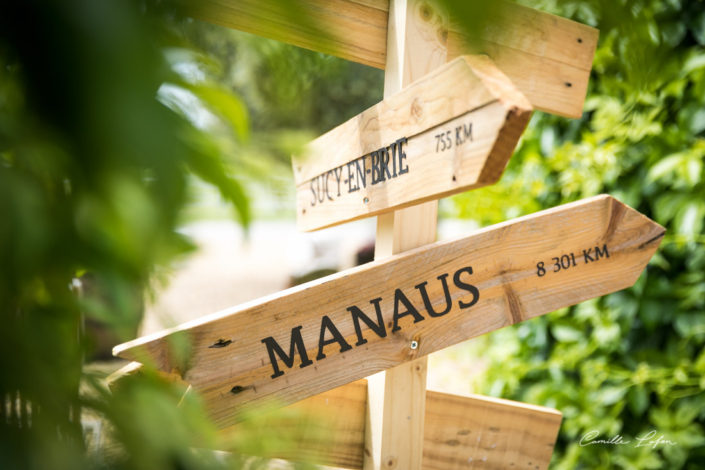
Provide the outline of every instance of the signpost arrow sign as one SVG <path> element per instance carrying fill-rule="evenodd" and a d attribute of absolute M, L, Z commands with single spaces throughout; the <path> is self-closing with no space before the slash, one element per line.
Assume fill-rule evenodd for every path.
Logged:
<path fill-rule="evenodd" d="M 494 183 L 501 175 L 531 115 L 531 104 L 486 56 L 462 56 L 433 71 L 404 89 L 313 141 L 302 156 L 292 158 L 297 190 L 297 220 L 301 230 L 313 230 L 438 198 Z"/>
<path fill-rule="evenodd" d="M 282 406 L 506 326 L 633 285 L 657 248 L 665 231 L 660 225 L 605 194 L 482 229 L 462 239 L 433 244 L 309 283 L 252 303 L 203 318 L 160 333 L 117 346 L 113 352 L 122 358 L 155 362 L 160 369 L 178 373 L 203 395 L 214 421 L 222 426 L 234 423 L 242 406 L 276 402 Z M 169 345 L 186 337 L 192 346 L 188 361 L 179 361 Z"/>
<path fill-rule="evenodd" d="M 448 59 L 479 51 L 486 53 L 523 93 L 537 110 L 574 118 L 581 116 L 594 54 L 598 38 L 598 31 L 586 25 L 511 2 L 491 2 L 495 9 L 488 27 L 475 32 L 475 42 L 469 41 L 460 25 L 451 18 L 450 26 L 439 27 L 435 34 L 447 44 Z M 194 17 L 239 30 L 245 31 L 382 69 L 386 66 L 388 23 L 391 2 L 387 0 L 308 0 L 296 2 L 301 10 L 299 15 L 287 14 L 287 8 L 277 8 L 277 3 L 264 0 L 202 0 L 191 5 Z M 425 19 L 430 23 L 442 24 L 431 15 Z M 301 22 L 300 15 L 304 15 L 311 20 Z M 329 38 L 321 37 L 324 30 Z M 427 6 L 423 13 L 428 14 L 429 10 Z"/>

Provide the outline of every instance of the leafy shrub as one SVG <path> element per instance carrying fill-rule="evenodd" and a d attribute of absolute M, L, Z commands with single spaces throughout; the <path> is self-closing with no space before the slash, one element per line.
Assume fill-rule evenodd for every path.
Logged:
<path fill-rule="evenodd" d="M 454 198 L 446 210 L 452 215 L 473 218 L 489 224 L 599 193 L 609 193 L 665 226 L 668 232 L 658 252 L 634 287 L 488 335 L 483 341 L 490 367 L 480 387 L 490 394 L 558 408 L 565 414 L 553 461 L 555 469 L 606 468 L 701 468 L 705 455 L 705 181 L 705 3 L 696 0 L 620 1 L 546 1 L 531 5 L 600 28 L 600 36 L 583 117 L 575 121 L 539 113 L 534 116 L 509 167 L 499 184 Z M 581 437 L 595 429 L 603 440 L 619 435 L 633 445 L 580 445 Z M 652 430 L 676 444 L 634 445 Z M 506 198 L 505 194 L 522 194 L 520 198 Z"/>

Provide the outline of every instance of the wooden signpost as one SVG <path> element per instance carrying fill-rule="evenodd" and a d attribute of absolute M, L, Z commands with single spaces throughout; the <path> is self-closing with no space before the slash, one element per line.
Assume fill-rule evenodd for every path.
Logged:
<path fill-rule="evenodd" d="M 300 21 L 276 2 L 245 0 L 203 0 L 193 16 L 385 69 L 385 100 L 313 141 L 302 155 L 293 158 L 299 228 L 312 230 L 378 214 L 375 262 L 120 345 L 113 352 L 120 357 L 151 364 L 200 392 L 215 423 L 232 433 L 245 410 L 261 405 L 289 405 L 317 417 L 320 434 L 299 433 L 300 452 L 280 456 L 293 459 L 311 458 L 315 463 L 362 469 L 547 468 L 562 415 L 554 410 L 481 397 L 462 397 L 426 391 L 426 355 L 445 347 L 633 284 L 657 248 L 665 229 L 610 196 L 597 196 L 479 230 L 458 240 L 435 243 L 437 198 L 494 183 L 500 176 L 534 109 L 569 117 L 580 117 L 597 40 L 595 29 L 511 3 L 502 3 L 491 24 L 477 34 L 479 41 L 470 46 L 455 21 L 426 0 L 307 0 L 296 3 Z M 172 354 L 172 344 L 191 345 L 190 357 Z M 277 420 L 267 426 L 287 426 Z"/>
<path fill-rule="evenodd" d="M 213 417 L 218 424 L 233 425 L 242 406 L 270 403 L 288 404 L 400 364 L 482 334 L 633 285 L 655 251 L 665 229 L 609 196 L 601 196 L 558 207 L 484 229 L 459 240 L 437 243 L 299 286 L 253 303 L 205 317 L 172 329 L 118 346 L 114 351 L 120 357 L 138 361 L 150 360 L 164 372 L 176 371 L 203 396 Z M 186 334 L 193 349 L 188 363 L 175 363 L 169 355 L 170 336 Z"/>
<path fill-rule="evenodd" d="M 444 61 L 466 54 L 486 53 L 528 99 L 535 109 L 567 117 L 576 118 L 582 116 L 584 99 L 598 37 L 598 30 L 579 23 L 510 2 L 502 1 L 494 24 L 479 31 L 480 44 L 469 44 L 459 22 L 452 19 L 438 22 L 439 14 L 430 1 L 414 2 L 419 11 L 409 11 L 431 25 L 435 21 L 440 27 L 435 29 L 437 38 L 445 47 Z M 193 16 L 207 21 L 313 50 L 330 54 L 352 61 L 389 71 L 387 60 L 390 7 L 395 2 L 388 0 L 309 0 L 294 2 L 301 10 L 295 15 L 310 20 L 302 21 L 274 2 L 255 0 L 203 0 L 194 5 Z"/>
<path fill-rule="evenodd" d="M 425 431 L 427 358 L 424 356 L 376 374 L 368 379 L 368 390 L 365 415 L 366 419 L 363 468 L 367 470 L 386 468 L 421 468 L 423 459 L 423 438 Z M 446 16 L 431 8 L 428 3 L 399 1 L 389 2 L 384 91 L 385 99 L 441 66 L 447 59 L 447 48 L 442 41 L 449 22 Z M 378 216 L 375 249 L 375 259 L 379 260 L 389 256 L 433 242 L 436 237 L 437 201 L 431 201 L 394 212 L 387 212 Z"/>
<path fill-rule="evenodd" d="M 561 413 L 553 409 L 476 395 L 464 396 L 428 391 L 425 397 L 425 421 L 422 450 L 422 468 L 430 470 L 448 470 L 472 468 L 547 468 L 562 418 Z M 286 437 L 294 436 L 295 446 L 276 452 L 269 456 L 288 460 L 314 462 L 321 465 L 351 469 L 363 469 L 366 427 L 365 418 L 368 385 L 366 380 L 360 380 L 290 405 L 283 414 L 270 414 L 255 422 L 258 428 L 273 430 Z M 225 442 L 240 431 L 240 426 L 233 426 L 222 431 Z"/>
<path fill-rule="evenodd" d="M 301 230 L 313 230 L 399 208 L 494 183 L 502 173 L 530 117 L 532 106 L 502 72 L 486 56 L 461 56 L 437 69 L 373 107 L 313 141 L 304 155 L 292 159 L 297 189 L 297 218 Z"/>

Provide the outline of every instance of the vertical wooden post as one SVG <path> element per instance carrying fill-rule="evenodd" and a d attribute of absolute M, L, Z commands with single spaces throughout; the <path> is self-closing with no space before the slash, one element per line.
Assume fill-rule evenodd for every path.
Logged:
<path fill-rule="evenodd" d="M 427 359 L 423 357 L 372 376 L 369 381 L 364 463 L 364 470 L 421 469 L 422 464 L 425 408 Z M 389 96 L 446 62 L 447 17 L 430 4 L 422 0 L 391 0 L 389 13 L 384 96 Z M 433 242 L 436 238 L 437 214 L 437 200 L 378 217 L 375 258 L 379 259 Z"/>

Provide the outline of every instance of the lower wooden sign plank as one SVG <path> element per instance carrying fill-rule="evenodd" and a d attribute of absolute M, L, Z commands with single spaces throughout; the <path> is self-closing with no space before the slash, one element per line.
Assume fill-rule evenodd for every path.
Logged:
<path fill-rule="evenodd" d="M 496 182 L 503 171 L 530 117 L 531 105 L 489 58 L 480 56 L 462 56 L 421 78 L 404 89 L 313 141 L 303 156 L 292 158 L 297 188 L 297 220 L 300 230 L 313 230 L 405 207 Z"/>
<path fill-rule="evenodd" d="M 502 469 L 513 468 L 544 469 L 548 467 L 562 418 L 561 412 L 553 409 L 476 395 L 463 396 L 427 391 L 423 447 L 423 469 L 428 470 L 449 470 L 471 468 Z M 365 420 L 366 380 L 359 380 L 312 397 L 292 405 L 281 412 L 275 412 L 256 421 L 257 427 L 282 435 L 289 445 L 271 452 L 267 457 L 359 470 L 363 465 Z M 227 443 L 240 432 L 247 432 L 247 427 L 236 425 L 222 430 L 224 449 L 228 448 Z"/>
<path fill-rule="evenodd" d="M 318 465 L 355 469 L 362 469 L 363 461 L 366 405 L 367 393 L 367 381 L 362 379 L 308 398 L 283 409 L 257 414 L 244 422 L 221 430 L 221 444 L 219 450 L 229 450 L 232 442 L 237 442 L 240 432 L 247 436 L 253 430 L 264 429 L 269 438 L 273 437 L 284 444 L 261 457 L 285 459 L 291 461 L 312 463 Z"/>
<path fill-rule="evenodd" d="M 503 470 L 516 468 L 521 469 L 541 470 L 548 469 L 563 415 L 557 410 L 506 400 L 474 395 L 468 397 L 428 391 L 423 454 L 423 470 L 449 470 L 475 468 Z"/>
<path fill-rule="evenodd" d="M 545 313 L 632 286 L 657 248 L 665 231 L 661 226 L 609 196 L 603 195 L 572 203 L 482 229 L 462 239 L 436 243 L 290 289 L 261 300 L 211 315 L 116 347 L 114 353 L 123 358 L 154 362 L 161 370 L 177 372 L 202 395 L 214 420 L 222 425 L 234 423 L 243 408 L 273 402 L 288 404 L 469 339 Z M 189 339 L 192 351 L 187 360 L 177 360 L 169 344 Z"/>

